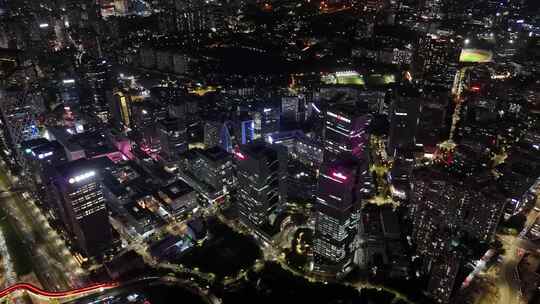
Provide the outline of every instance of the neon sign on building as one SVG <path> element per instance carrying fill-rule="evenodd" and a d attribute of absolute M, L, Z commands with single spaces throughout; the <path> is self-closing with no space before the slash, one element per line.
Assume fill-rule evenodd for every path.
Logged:
<path fill-rule="evenodd" d="M 347 118 L 340 115 L 336 114 L 332 112 L 327 112 L 327 116 L 328 115 L 342 121 L 349 123 L 351 122 L 351 120 Z"/>
<path fill-rule="evenodd" d="M 89 171 L 87 172 L 71 178 L 67 181 L 71 184 L 77 183 L 92 177 L 95 176 L 95 171 Z"/>

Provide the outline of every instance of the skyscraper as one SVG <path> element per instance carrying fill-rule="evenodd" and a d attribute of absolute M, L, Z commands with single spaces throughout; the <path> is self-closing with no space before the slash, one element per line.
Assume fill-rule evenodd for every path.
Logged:
<path fill-rule="evenodd" d="M 240 121 L 240 128 L 241 132 L 240 143 L 243 144 L 247 144 L 252 142 L 256 139 L 255 136 L 256 136 L 255 131 L 255 122 L 252 120 L 246 120 L 244 121 Z"/>
<path fill-rule="evenodd" d="M 254 126 L 256 131 L 255 138 L 264 137 L 271 133 L 278 132 L 280 127 L 280 112 L 278 107 L 272 106 L 268 106 L 263 108 L 257 112 L 253 114 L 254 120 Z"/>
<path fill-rule="evenodd" d="M 412 150 L 401 149 L 397 149 L 396 156 L 393 162 L 391 170 L 388 176 L 388 180 L 391 184 L 390 188 L 393 196 L 401 199 L 405 199 L 410 195 L 410 191 L 412 187 L 411 178 L 412 180 L 412 173 L 414 166 L 414 156 Z"/>
<path fill-rule="evenodd" d="M 226 23 L 226 10 L 225 6 L 219 4 L 214 1 L 192 1 L 194 0 L 180 1 L 166 0 L 159 3 L 162 12 L 159 14 L 161 30 L 167 32 L 181 32 L 191 34 L 211 33 L 224 30 Z"/>
<path fill-rule="evenodd" d="M 238 182 L 238 208 L 240 215 L 241 221 L 248 226 L 259 228 L 268 223 L 270 214 L 274 212 L 279 205 L 285 202 L 286 196 L 286 182 L 287 153 L 285 147 L 278 145 L 271 145 L 262 142 L 247 145 L 243 145 L 234 151 Z"/>
<path fill-rule="evenodd" d="M 55 176 L 53 180 L 53 187 L 60 219 L 61 219 L 68 234 L 76 248 L 86 257 L 99 257 L 103 255 L 105 251 L 111 247 L 112 239 L 112 232 L 108 217 L 108 212 L 106 208 L 102 185 L 98 171 L 93 161 L 82 159 L 71 162 L 59 166 L 55 168 Z"/>
<path fill-rule="evenodd" d="M 412 196 L 414 205 L 411 210 L 413 211 L 413 234 L 419 253 L 427 255 L 438 255 L 440 250 L 447 246 L 448 238 L 443 237 L 440 232 L 444 230 L 459 231 L 465 231 L 472 237 L 485 242 L 490 241 L 494 234 L 502 214 L 505 198 L 490 186 L 489 181 L 480 181 L 471 177 L 463 181 L 459 180 L 440 170 L 421 170 L 414 173 L 414 192 Z"/>
<path fill-rule="evenodd" d="M 235 179 L 231 154 L 227 152 L 219 147 L 216 146 L 211 148 L 203 150 L 199 149 L 193 149 L 186 153 L 185 169 L 182 170 L 182 178 L 191 186 L 195 189 L 210 203 L 223 201 L 234 185 Z"/>
<path fill-rule="evenodd" d="M 84 70 L 84 78 L 82 81 L 84 88 L 81 93 L 87 93 L 82 95 L 81 102 L 83 111 L 87 111 L 90 117 L 97 123 L 109 123 L 111 116 L 111 105 L 114 97 L 113 94 L 110 73 L 110 64 L 105 60 L 95 60 L 89 62 L 83 66 Z"/>
<path fill-rule="evenodd" d="M 361 157 L 367 145 L 369 136 L 368 131 L 368 127 L 373 117 L 369 113 L 351 106 L 337 105 L 332 107 L 326 112 L 324 136 L 325 160 L 332 160 L 337 158 L 339 154 L 346 153 L 351 154 L 357 157 Z"/>
<path fill-rule="evenodd" d="M 323 164 L 319 177 L 315 208 L 314 264 L 314 270 L 339 275 L 346 273 L 352 269 L 353 261 L 358 245 L 355 241 L 358 233 L 362 200 L 371 194 L 373 185 L 371 175 L 368 170 L 368 162 L 364 159 L 359 159 L 355 157 L 342 155 L 339 159 Z"/>
<path fill-rule="evenodd" d="M 303 120 L 303 117 L 305 105 L 305 101 L 303 96 L 284 96 L 281 100 L 281 115 L 283 120 L 290 122 L 298 122 Z"/>
<path fill-rule="evenodd" d="M 161 148 L 161 152 L 164 157 L 168 160 L 177 160 L 180 154 L 188 150 L 187 137 L 187 131 L 185 125 L 181 123 L 179 119 L 170 118 L 159 121 L 158 126 L 158 131 L 160 140 Z"/>
<path fill-rule="evenodd" d="M 205 121 L 203 128 L 204 136 L 204 143 L 206 148 L 211 148 L 219 145 L 220 141 L 220 130 L 222 126 L 223 128 L 223 123 L 218 121 Z"/>
<path fill-rule="evenodd" d="M 440 31 L 436 34 L 429 34 L 419 37 L 419 47 L 417 51 L 414 63 L 414 71 L 417 76 L 438 83 L 451 85 L 455 72 L 451 73 L 455 67 L 452 67 L 452 63 L 457 62 L 459 55 L 459 44 L 455 42 L 450 33 Z"/>
<path fill-rule="evenodd" d="M 390 156 L 394 156 L 397 148 L 409 148 L 415 145 L 415 137 L 419 119 L 421 96 L 421 91 L 412 85 L 407 83 L 407 84 L 400 86 L 394 94 L 390 109 L 389 118 L 390 122 L 389 137 L 387 148 L 387 152 Z"/>

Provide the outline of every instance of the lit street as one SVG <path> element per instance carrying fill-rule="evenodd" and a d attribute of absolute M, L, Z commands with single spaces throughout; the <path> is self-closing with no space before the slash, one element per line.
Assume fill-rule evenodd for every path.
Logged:
<path fill-rule="evenodd" d="M 540 249 L 540 244 L 521 238 L 521 232 L 519 236 L 505 235 L 499 236 L 505 251 L 500 264 L 500 269 L 497 278 L 497 286 L 500 293 L 499 302 L 501 304 L 522 304 L 524 300 L 523 300 L 521 292 L 521 285 L 519 276 L 517 271 L 517 267 L 520 262 L 525 251 L 534 252 L 538 252 Z M 532 210 L 528 213 L 526 222 L 523 231 L 527 231 L 530 227 L 539 217 L 539 212 Z"/>
<path fill-rule="evenodd" d="M 0 199 L 3 205 L 11 217 L 16 220 L 18 230 L 31 249 L 31 253 L 34 269 L 41 283 L 49 290 L 64 290 L 83 285 L 85 281 L 82 275 L 83 271 L 76 263 L 66 247 L 64 242 L 54 230 L 49 225 L 46 219 L 32 201 L 24 198 L 22 193 L 12 193 L 7 196 L 5 196 Z M 3 171 L 0 175 L 0 186 L 2 190 L 8 191 L 8 177 Z"/>

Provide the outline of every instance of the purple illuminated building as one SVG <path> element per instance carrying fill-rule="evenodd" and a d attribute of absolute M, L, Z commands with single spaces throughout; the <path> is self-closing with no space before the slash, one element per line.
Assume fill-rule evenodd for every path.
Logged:
<path fill-rule="evenodd" d="M 323 164 L 320 172 L 316 197 L 315 212 L 314 271 L 323 272 L 339 276 L 347 273 L 352 269 L 354 257 L 358 248 L 358 231 L 362 201 L 372 193 L 373 187 L 372 178 L 368 168 L 368 160 L 343 155 L 337 160 Z"/>
<path fill-rule="evenodd" d="M 345 153 L 351 154 L 356 157 L 361 157 L 368 143 L 368 127 L 372 119 L 371 115 L 352 106 L 338 105 L 327 110 L 325 122 L 324 135 L 325 161 L 335 160 L 340 154 Z"/>

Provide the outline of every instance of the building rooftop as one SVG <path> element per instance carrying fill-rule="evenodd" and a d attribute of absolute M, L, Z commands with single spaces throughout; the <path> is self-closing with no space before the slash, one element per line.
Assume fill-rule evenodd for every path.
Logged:
<path fill-rule="evenodd" d="M 231 155 L 224 150 L 219 147 L 216 146 L 211 148 L 202 150 L 198 150 L 197 152 L 208 159 L 214 161 L 222 160 L 225 159 L 230 158 Z"/>
<path fill-rule="evenodd" d="M 241 146 L 241 149 L 242 153 L 246 153 L 249 156 L 255 158 L 260 158 L 266 156 L 266 155 L 276 153 L 275 145 L 269 145 L 263 142 L 258 142 L 253 144 L 245 145 Z"/>
<path fill-rule="evenodd" d="M 166 196 L 172 200 L 174 200 L 185 195 L 194 191 L 194 189 L 184 182 L 180 180 L 178 180 L 166 186 L 159 189 L 159 191 L 166 195 Z"/>

